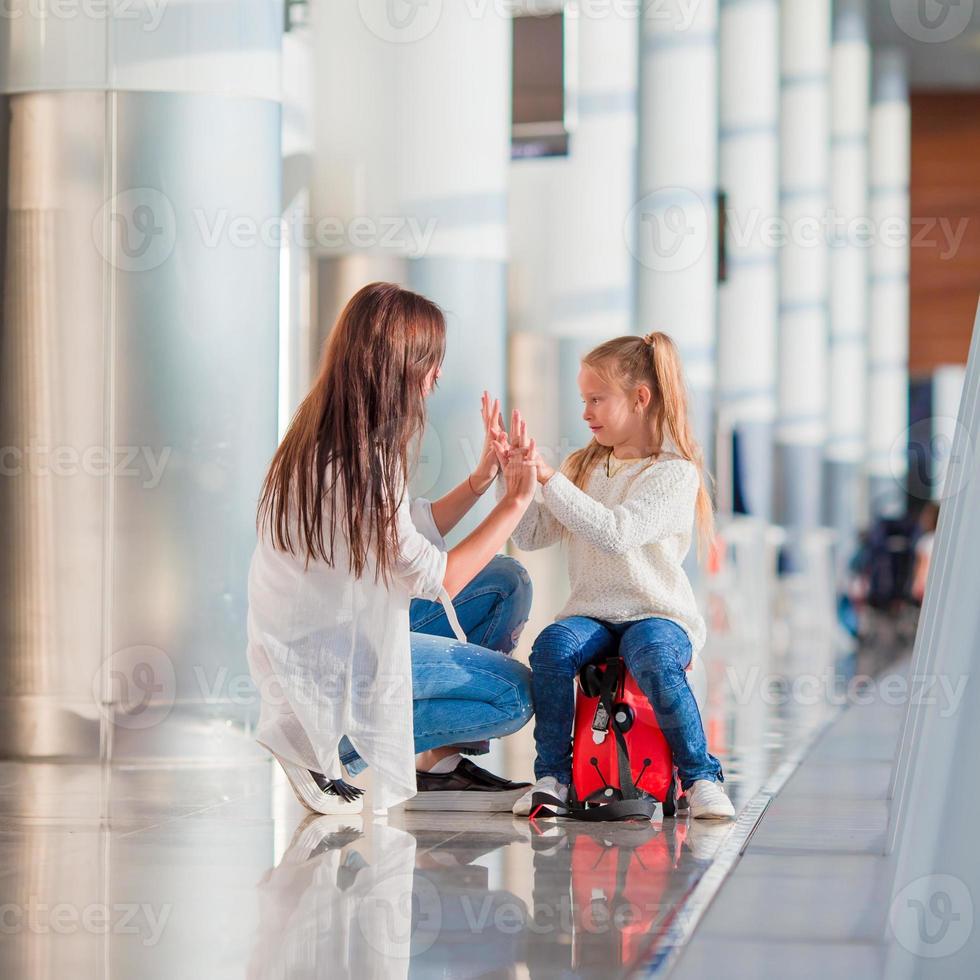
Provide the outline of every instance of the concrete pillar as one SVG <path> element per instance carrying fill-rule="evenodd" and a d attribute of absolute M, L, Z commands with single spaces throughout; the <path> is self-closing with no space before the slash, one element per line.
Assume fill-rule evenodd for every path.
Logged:
<path fill-rule="evenodd" d="M 718 440 L 730 449 L 732 437 L 737 437 L 738 455 L 734 460 L 746 512 L 767 521 L 772 520 L 773 486 L 773 428 L 776 411 L 777 348 L 779 303 L 777 244 L 769 233 L 769 222 L 779 211 L 779 0 L 744 0 L 722 5 L 720 13 L 720 182 L 726 205 L 726 280 L 719 285 L 718 369 Z M 732 480 L 722 485 L 720 447 L 718 505 L 720 510 L 732 510 Z"/>
<path fill-rule="evenodd" d="M 777 442 L 777 519 L 790 530 L 791 539 L 821 523 L 823 452 L 827 429 L 828 351 L 828 268 L 825 226 L 829 200 L 829 126 L 830 0 L 781 0 L 781 214 L 788 234 L 780 256 L 780 325 Z"/>
<path fill-rule="evenodd" d="M 830 288 L 828 436 L 825 453 L 826 522 L 835 532 L 838 569 L 853 555 L 859 526 L 866 524 L 867 514 L 864 462 L 867 452 L 868 255 L 871 242 L 868 208 L 868 141 L 871 59 L 865 0 L 838 0 L 834 15 L 831 81 L 831 159 Z"/>
<path fill-rule="evenodd" d="M 870 292 L 867 471 L 872 514 L 904 510 L 908 465 L 909 387 L 908 382 L 909 311 L 909 219 L 910 123 L 906 62 L 902 51 L 888 48 L 875 54 L 870 129 L 870 207 L 875 234 L 871 251 Z"/>
<path fill-rule="evenodd" d="M 245 569 L 254 544 L 257 491 L 276 444 L 278 221 L 280 210 L 280 50 L 283 5 L 250 0 L 223 6 L 188 2 L 81 5 L 67 18 L 63 9 L 16 0 L 0 20 L 0 222 L 3 296 L 0 362 L 0 446 L 17 448 L 17 469 L 0 480 L 0 514 L 9 534 L 0 563 L 4 610 L 0 623 L 0 744 L 4 755 L 103 758 L 222 756 L 255 748 L 227 719 L 251 714 L 220 681 L 245 676 Z"/>
<path fill-rule="evenodd" d="M 482 445 L 480 390 L 503 394 L 505 375 L 507 221 L 507 182 L 510 153 L 510 16 L 492 3 L 475 12 L 464 3 L 396 6 L 381 0 L 363 0 L 359 3 L 316 3 L 311 12 L 314 33 L 315 145 L 312 204 L 315 233 L 318 338 L 320 346 L 348 298 L 366 282 L 389 279 L 426 295 L 447 311 L 448 345 L 439 388 L 429 402 L 429 428 L 423 443 L 423 461 L 411 487 L 416 494 L 438 495 L 460 482 L 471 470 Z M 453 533 L 453 541 L 469 532 L 493 503 L 488 499 L 478 504 Z"/>
<path fill-rule="evenodd" d="M 711 467 L 713 456 L 717 307 L 718 65 L 718 0 L 706 0 L 693 6 L 680 0 L 644 5 L 641 40 L 639 197 L 634 218 L 638 264 L 638 331 L 663 330 L 676 339 L 685 365 L 694 430 Z"/>

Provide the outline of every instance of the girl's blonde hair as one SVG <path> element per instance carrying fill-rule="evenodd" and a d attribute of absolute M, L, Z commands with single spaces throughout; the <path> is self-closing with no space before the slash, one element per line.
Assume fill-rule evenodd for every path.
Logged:
<path fill-rule="evenodd" d="M 627 392 L 641 385 L 648 385 L 652 395 L 648 415 L 652 440 L 658 451 L 662 450 L 665 439 L 671 440 L 678 455 L 694 464 L 698 470 L 700 481 L 695 508 L 698 537 L 698 558 L 710 548 L 714 535 L 713 507 L 701 448 L 695 440 L 688 418 L 687 397 L 679 353 L 671 336 L 661 332 L 652 332 L 642 336 L 621 336 L 605 342 L 587 353 L 581 363 L 590 367 L 608 383 Z M 593 438 L 587 446 L 571 454 L 562 465 L 562 470 L 576 486 L 583 490 L 594 467 L 606 461 L 613 449 L 602 445 Z"/>

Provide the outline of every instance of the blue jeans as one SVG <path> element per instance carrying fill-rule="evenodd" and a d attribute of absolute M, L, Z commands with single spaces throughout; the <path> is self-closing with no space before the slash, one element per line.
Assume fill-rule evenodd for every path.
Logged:
<path fill-rule="evenodd" d="M 488 739 L 508 735 L 522 728 L 533 714 L 529 668 L 510 657 L 528 617 L 532 595 L 531 581 L 522 565 L 513 558 L 498 554 L 452 601 L 461 626 L 469 642 L 461 645 L 455 638 L 441 603 L 413 598 L 410 608 L 414 738 L 416 754 L 440 746 L 460 744 L 460 749 L 474 755 L 489 752 Z M 340 760 L 352 776 L 367 767 L 345 735 L 340 744 Z"/>
<path fill-rule="evenodd" d="M 684 673 L 693 651 L 687 633 L 675 622 L 657 617 L 632 622 L 612 623 L 574 615 L 549 625 L 535 640 L 530 657 L 536 721 L 534 731 L 536 747 L 535 779 L 552 776 L 565 785 L 571 783 L 574 710 L 574 678 L 581 667 L 617 652 L 649 701 L 672 752 L 684 790 L 698 779 L 725 781 L 719 761 L 709 753 L 697 704 Z"/>

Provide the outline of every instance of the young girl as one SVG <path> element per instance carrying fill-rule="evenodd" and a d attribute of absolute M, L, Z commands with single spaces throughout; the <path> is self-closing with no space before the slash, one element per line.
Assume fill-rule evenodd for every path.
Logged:
<path fill-rule="evenodd" d="M 708 752 L 699 711 L 684 671 L 705 642 L 706 628 L 681 563 L 689 549 L 695 516 L 703 539 L 710 540 L 713 523 L 711 503 L 702 473 L 701 453 L 690 432 L 680 361 L 673 340 L 659 331 L 642 337 L 619 337 L 600 345 L 583 358 L 578 380 L 593 441 L 567 459 L 557 473 L 529 450 L 525 425 L 519 424 L 520 445 L 509 452 L 536 460 L 543 501 L 533 503 L 513 534 L 516 545 L 529 551 L 568 538 L 571 596 L 555 622 L 536 638 L 530 657 L 535 708 L 536 784 L 515 803 L 514 814 L 529 815 L 533 793 L 544 792 L 565 801 L 571 780 L 574 679 L 580 667 L 617 650 L 653 708 L 669 744 L 693 817 L 731 817 L 734 808 L 718 784 L 724 779 L 720 762 Z"/>
<path fill-rule="evenodd" d="M 488 751 L 485 740 L 511 733 L 526 724 L 531 712 L 529 670 L 508 656 L 528 612 L 531 590 L 526 572 L 512 559 L 497 555 L 530 503 L 535 489 L 534 464 L 516 458 L 505 463 L 503 500 L 464 541 L 449 551 L 443 538 L 495 479 L 508 441 L 497 425 L 498 406 L 484 394 L 485 446 L 474 473 L 438 501 L 408 500 L 405 490 L 411 465 L 426 420 L 425 401 L 437 381 L 445 347 L 445 322 L 439 307 L 423 297 L 386 282 L 367 285 L 350 300 L 330 334 L 317 379 L 295 415 L 266 475 L 258 515 L 259 538 L 249 570 L 248 660 L 262 703 L 256 739 L 278 759 L 302 804 L 322 813 L 355 812 L 361 808 L 360 791 L 341 779 L 341 761 L 350 775 L 372 765 L 376 811 L 406 800 L 426 809 L 509 810 L 526 787 L 487 772 L 457 754 L 462 742 L 473 753 Z"/>

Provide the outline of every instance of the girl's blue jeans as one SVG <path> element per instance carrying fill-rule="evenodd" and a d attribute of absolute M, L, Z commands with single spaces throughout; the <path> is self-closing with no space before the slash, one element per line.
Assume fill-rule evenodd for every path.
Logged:
<path fill-rule="evenodd" d="M 536 780 L 551 775 L 563 784 L 570 784 L 572 768 L 572 734 L 575 705 L 574 678 L 581 667 L 617 652 L 652 706 L 659 725 L 671 749 L 683 789 L 700 779 L 724 782 L 721 763 L 709 753 L 697 703 L 687 681 L 685 669 L 692 659 L 691 639 L 679 624 L 658 616 L 634 622 L 612 623 L 574 615 L 549 625 L 535 640 L 530 657 L 535 710 Z"/>
<path fill-rule="evenodd" d="M 416 753 L 447 745 L 459 745 L 461 751 L 476 755 L 489 752 L 489 739 L 511 734 L 524 726 L 533 714 L 529 668 L 510 657 L 528 617 L 532 595 L 531 580 L 522 565 L 510 556 L 498 555 L 452 600 L 460 623 L 469 642 L 463 645 L 456 640 L 441 603 L 413 598 L 410 609 L 414 737 Z M 345 736 L 339 744 L 340 759 L 351 776 L 367 767 Z"/>

